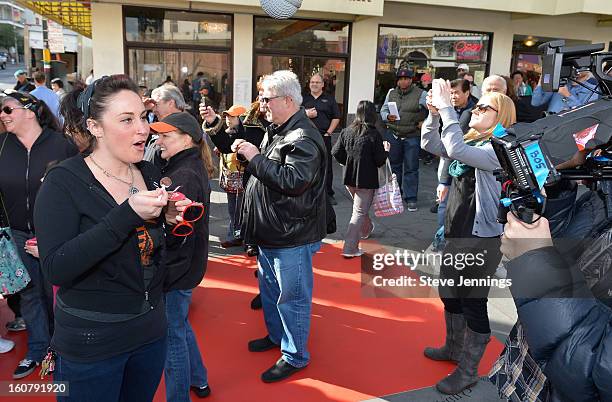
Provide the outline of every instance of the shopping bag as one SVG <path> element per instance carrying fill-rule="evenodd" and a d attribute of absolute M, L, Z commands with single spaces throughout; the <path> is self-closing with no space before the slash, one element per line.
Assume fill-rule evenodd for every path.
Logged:
<path fill-rule="evenodd" d="M 20 257 L 11 232 L 10 227 L 0 227 L 0 293 L 4 296 L 14 294 L 20 291 L 26 287 L 30 281 L 30 277 Z"/>
<path fill-rule="evenodd" d="M 375 216 L 380 217 L 390 216 L 400 214 L 404 211 L 401 194 L 401 191 L 396 178 L 396 175 L 392 173 L 390 163 L 387 159 L 385 166 L 380 169 L 384 169 L 384 180 L 381 184 L 379 181 L 380 187 L 375 192 L 373 204 Z"/>

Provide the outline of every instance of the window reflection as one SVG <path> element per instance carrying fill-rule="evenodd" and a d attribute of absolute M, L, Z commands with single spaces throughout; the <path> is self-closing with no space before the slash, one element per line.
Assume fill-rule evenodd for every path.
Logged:
<path fill-rule="evenodd" d="M 395 86 L 395 73 L 400 67 L 412 69 L 415 73 L 414 82 L 418 84 L 421 75 L 428 73 L 434 78 L 454 79 L 458 77 L 456 67 L 460 64 L 467 64 L 474 77 L 475 82 L 480 85 L 485 76 L 490 59 L 489 50 L 490 35 L 486 33 L 472 33 L 424 29 L 380 26 L 377 54 L 377 68 L 374 99 L 376 105 L 381 106 L 388 91 Z"/>
<path fill-rule="evenodd" d="M 231 47 L 232 20 L 230 15 L 198 13 L 149 8 L 125 7 L 125 18 L 126 40 L 132 42 L 167 43 L 197 45 L 219 47 Z"/>
<path fill-rule="evenodd" d="M 344 22 L 308 20 L 279 20 L 267 18 L 255 18 L 255 47 L 258 49 L 266 49 L 310 51 L 326 53 L 348 53 L 349 24 Z"/>

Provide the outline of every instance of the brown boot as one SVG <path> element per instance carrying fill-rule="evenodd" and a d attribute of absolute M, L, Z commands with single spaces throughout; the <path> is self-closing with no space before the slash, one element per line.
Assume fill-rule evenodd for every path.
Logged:
<path fill-rule="evenodd" d="M 448 376 L 436 384 L 437 390 L 442 393 L 454 395 L 459 393 L 467 388 L 471 387 L 477 383 L 479 379 L 478 374 L 478 366 L 490 339 L 490 333 L 483 334 L 472 331 L 469 327 L 466 329 L 463 353 L 456 369 Z"/>
<path fill-rule="evenodd" d="M 450 361 L 459 362 L 462 353 L 465 334 L 466 322 L 463 314 L 454 314 L 445 310 L 446 338 L 445 344 L 439 348 L 427 347 L 424 351 L 424 355 L 432 360 L 441 361 Z"/>

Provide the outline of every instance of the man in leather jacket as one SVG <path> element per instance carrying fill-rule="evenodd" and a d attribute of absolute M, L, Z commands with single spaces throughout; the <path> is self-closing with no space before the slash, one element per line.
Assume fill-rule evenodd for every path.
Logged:
<path fill-rule="evenodd" d="M 236 140 L 232 145 L 232 149 L 249 161 L 247 169 L 252 175 L 245 188 L 244 198 L 242 232 L 246 243 L 258 245 L 259 282 L 265 321 L 268 332 L 266 337 L 249 342 L 249 351 L 260 352 L 280 347 L 282 357 L 270 368 L 262 374 L 262 381 L 267 382 L 279 381 L 306 367 L 310 360 L 307 344 L 310 326 L 313 281 L 312 262 L 313 255 L 320 249 L 321 241 L 326 235 L 326 167 L 325 146 L 321 136 L 300 105 L 302 101 L 300 85 L 296 75 L 289 71 L 277 71 L 264 79 L 262 100 L 266 109 L 267 120 L 273 123 L 267 128 L 263 141 L 259 147 L 242 139 Z"/>

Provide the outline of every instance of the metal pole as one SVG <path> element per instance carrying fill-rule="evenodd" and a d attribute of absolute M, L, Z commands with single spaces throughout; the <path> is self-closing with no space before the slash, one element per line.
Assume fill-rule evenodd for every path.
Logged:
<path fill-rule="evenodd" d="M 46 76 L 50 81 L 51 71 L 51 55 L 48 44 L 48 28 L 47 19 L 43 17 L 43 60 L 44 72 Z"/>

